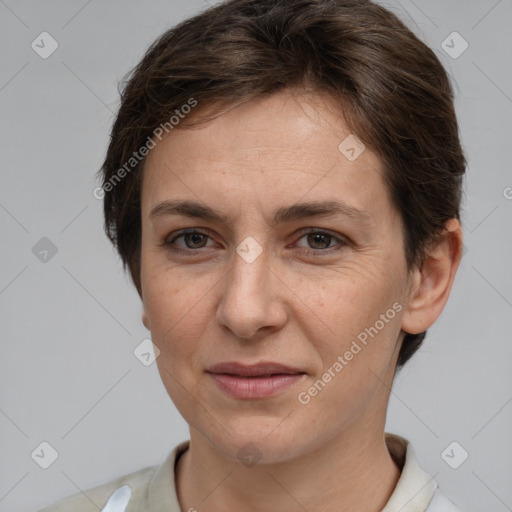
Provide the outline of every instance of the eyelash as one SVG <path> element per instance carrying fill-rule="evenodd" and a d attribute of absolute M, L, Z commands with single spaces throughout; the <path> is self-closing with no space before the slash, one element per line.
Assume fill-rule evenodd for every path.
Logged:
<path fill-rule="evenodd" d="M 329 247 L 325 249 L 303 249 L 308 255 L 319 256 L 329 255 L 336 251 L 337 251 L 348 245 L 348 242 L 344 239 L 327 231 L 318 229 L 311 228 L 309 231 L 303 232 L 299 240 L 309 235 L 313 234 L 323 235 L 331 238 L 331 241 L 337 241 L 340 247 L 336 248 Z M 200 250 L 205 248 L 188 249 L 179 248 L 173 245 L 177 239 L 189 234 L 196 234 L 204 236 L 211 239 L 210 235 L 208 233 L 192 228 L 178 232 L 172 239 L 167 238 L 161 245 L 167 248 L 176 254 L 189 255 L 200 252 Z"/>

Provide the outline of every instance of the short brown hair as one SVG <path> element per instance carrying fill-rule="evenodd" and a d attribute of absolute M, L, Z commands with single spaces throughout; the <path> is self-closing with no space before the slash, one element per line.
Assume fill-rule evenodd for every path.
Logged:
<path fill-rule="evenodd" d="M 121 105 L 113 127 L 109 147 L 101 170 L 104 195 L 105 231 L 118 251 L 140 295 L 141 212 L 140 207 L 143 159 L 133 161 L 133 154 L 153 138 L 156 130 L 193 98 L 200 106 L 217 105 L 212 115 L 198 120 L 194 112 L 175 128 L 181 128 L 216 117 L 225 111 L 259 95 L 267 95 L 285 89 L 301 88 L 314 92 L 326 92 L 337 99 L 349 128 L 382 158 L 386 172 L 385 176 L 393 201 L 403 220 L 405 253 L 408 269 L 422 265 L 427 247 L 443 230 L 447 219 L 459 217 L 463 176 L 466 164 L 459 138 L 451 85 L 446 72 L 434 52 L 422 42 L 391 12 L 368 0 L 229 0 L 216 5 L 168 30 L 152 44 L 141 61 L 128 75 L 121 87 Z M 425 336 L 424 332 L 416 335 L 406 334 L 400 351 L 397 367 L 401 367 L 418 349 Z"/>

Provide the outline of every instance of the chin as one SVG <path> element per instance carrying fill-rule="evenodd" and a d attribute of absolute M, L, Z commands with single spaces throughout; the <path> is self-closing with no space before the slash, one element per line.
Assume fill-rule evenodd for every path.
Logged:
<path fill-rule="evenodd" d="M 269 465 L 283 463 L 293 459 L 296 455 L 297 447 L 296 443 L 290 443 L 285 445 L 280 441 L 271 440 L 262 438 L 254 440 L 246 436 L 230 439 L 225 439 L 219 444 L 215 444 L 215 448 L 228 457 L 243 464 L 249 468 L 256 464 L 263 465 L 261 464 Z"/>
<path fill-rule="evenodd" d="M 289 419 L 283 420 L 283 418 L 246 416 L 235 421 L 231 420 L 225 421 L 218 417 L 219 422 L 224 428 L 215 422 L 214 430 L 206 430 L 202 424 L 199 428 L 195 427 L 196 433 L 202 436 L 218 451 L 227 457 L 240 462 L 249 467 L 255 464 L 273 464 L 286 462 L 296 457 L 302 452 L 307 450 L 307 444 L 302 446 L 305 440 L 304 434 L 299 427 L 291 423 Z"/>

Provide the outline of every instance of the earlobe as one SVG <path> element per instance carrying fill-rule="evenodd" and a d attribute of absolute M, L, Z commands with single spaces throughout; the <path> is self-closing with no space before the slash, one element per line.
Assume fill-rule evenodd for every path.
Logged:
<path fill-rule="evenodd" d="M 408 302 L 402 320 L 402 330 L 411 334 L 418 334 L 428 329 L 440 315 L 448 299 L 462 255 L 462 230 L 459 221 L 455 218 L 449 220 L 445 225 L 445 229 L 438 240 L 429 250 L 421 269 L 416 269 L 411 277 L 412 284 Z"/>
<path fill-rule="evenodd" d="M 150 330 L 150 325 L 148 317 L 145 310 L 144 306 L 143 305 L 142 316 L 142 322 L 145 327 L 149 330 Z"/>

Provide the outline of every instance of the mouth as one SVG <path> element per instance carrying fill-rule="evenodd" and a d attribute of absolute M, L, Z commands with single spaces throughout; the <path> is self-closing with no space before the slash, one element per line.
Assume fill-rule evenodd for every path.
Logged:
<path fill-rule="evenodd" d="M 246 365 L 234 362 L 216 364 L 209 368 L 206 373 L 210 375 L 221 391 L 233 398 L 242 399 L 259 399 L 271 397 L 284 392 L 304 377 L 305 372 L 297 368 L 291 367 L 277 363 L 268 362 L 250 365 Z"/>

